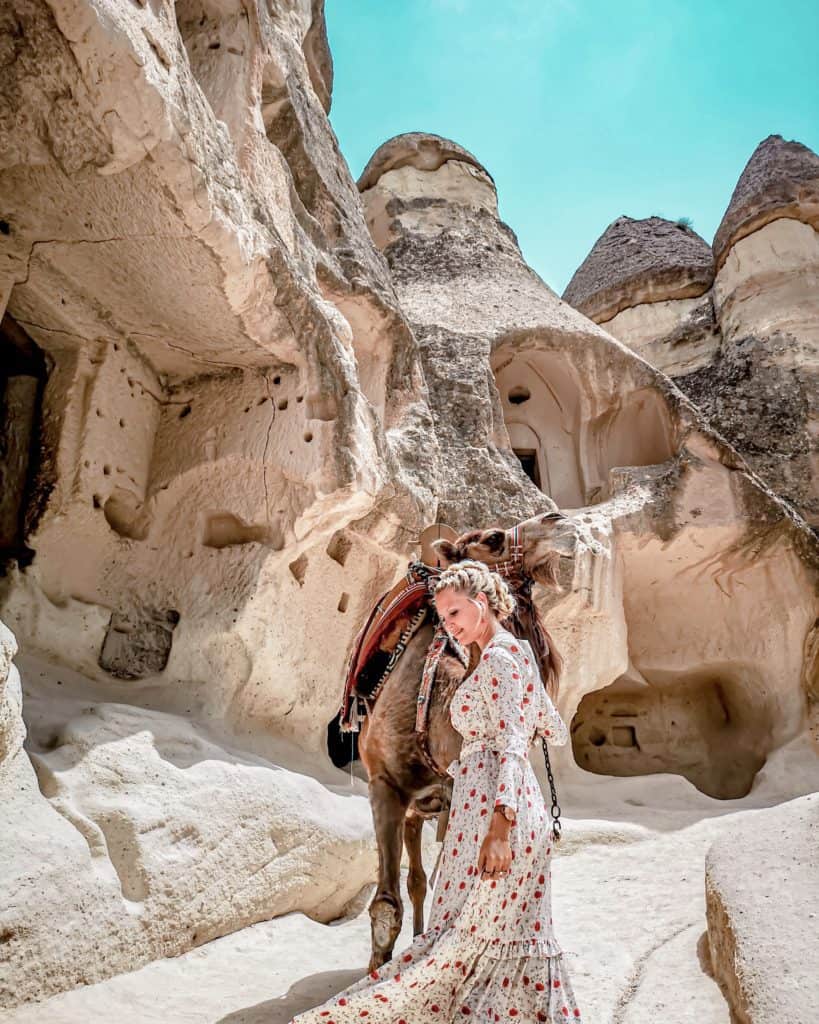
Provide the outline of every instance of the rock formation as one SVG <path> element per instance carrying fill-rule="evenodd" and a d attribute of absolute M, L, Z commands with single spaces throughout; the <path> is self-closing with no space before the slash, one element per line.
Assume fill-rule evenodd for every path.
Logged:
<path fill-rule="evenodd" d="M 22 718 L 22 698 L 19 674 L 12 661 L 17 651 L 16 640 L 6 626 L 0 623 L 0 770 L 7 770 L 18 757 L 20 753 L 25 733 Z"/>
<path fill-rule="evenodd" d="M 714 241 L 713 261 L 707 244 L 686 226 L 651 218 L 638 222 L 622 216 L 605 231 L 567 287 L 564 298 L 670 376 L 702 410 L 711 424 L 735 446 L 769 485 L 789 501 L 813 526 L 819 525 L 819 475 L 816 470 L 819 413 L 816 406 L 819 377 L 817 366 L 819 255 L 819 157 L 800 144 L 772 136 L 760 143 L 742 174 Z"/>
<path fill-rule="evenodd" d="M 159 956 L 171 956 L 257 921 L 298 910 L 322 922 L 338 918 L 369 883 L 376 868 L 369 809 L 364 799 L 346 800 L 304 774 L 270 767 L 268 763 L 215 742 L 205 731 L 180 716 L 113 703 L 88 703 L 90 692 L 63 669 L 58 676 L 27 663 L 26 711 L 29 728 L 28 749 L 0 768 L 0 788 L 3 793 L 3 839 L 0 866 L 4 897 L 0 912 L 4 970 L 0 975 L 0 1005 L 12 1005 L 135 968 Z"/>
<path fill-rule="evenodd" d="M 511 230 L 499 221 L 493 180 L 475 158 L 446 140 L 413 134 L 392 139 L 375 153 L 359 182 L 370 231 L 387 258 L 401 305 L 418 339 L 435 425 L 443 453 L 439 517 L 459 529 L 493 520 L 510 522 L 538 511 L 541 488 L 565 508 L 576 509 L 591 538 L 565 599 L 552 603 L 549 622 L 568 660 L 563 709 L 573 715 L 574 758 L 585 769 L 620 774 L 678 771 L 714 797 L 744 795 L 769 752 L 802 726 L 807 698 L 803 676 L 803 646 L 815 613 L 815 549 L 808 537 L 746 472 L 740 459 L 704 428 L 696 413 L 669 381 L 563 302 L 525 265 Z M 711 267 L 701 240 L 674 226 L 686 243 L 671 288 L 708 288 Z M 775 611 L 790 586 L 775 568 L 795 543 L 805 554 L 794 559 L 798 624 Z M 660 239 L 658 257 L 669 260 L 668 228 L 651 225 Z M 676 597 L 683 587 L 687 598 L 683 622 Z M 768 586 L 785 587 L 771 603 Z M 595 543 L 607 553 L 590 554 Z"/>
<path fill-rule="evenodd" d="M 716 267 L 714 302 L 723 338 L 723 355 L 712 378 L 702 373 L 682 385 L 703 408 L 717 429 L 736 444 L 764 479 L 795 506 L 813 526 L 819 526 L 819 405 L 819 358 L 819 157 L 802 145 L 773 136 L 760 143 L 743 172 L 713 243 Z"/>
<path fill-rule="evenodd" d="M 741 1024 L 765 1024 L 777 1017 L 806 1022 L 819 1019 L 819 946 L 806 936 L 816 934 L 819 881 L 816 874 L 816 851 L 819 840 L 819 796 L 812 794 L 742 822 L 712 846 L 706 861 L 706 891 L 710 966 L 733 1011 L 733 1018 Z"/>
<path fill-rule="evenodd" d="M 597 323 L 612 321 L 621 311 L 644 304 L 699 297 L 708 292 L 713 282 L 713 262 L 710 247 L 684 222 L 671 222 L 659 217 L 650 217 L 640 221 L 621 216 L 607 228 L 566 288 L 564 300 Z"/>
<path fill-rule="evenodd" d="M 711 288 L 714 277 L 712 252 L 706 242 L 687 225 L 653 217 L 642 220 L 620 217 L 608 227 L 574 275 L 564 294 L 564 300 L 605 328 L 656 367 L 675 379 L 711 363 L 720 345 L 719 331 L 714 322 Z"/>
<path fill-rule="evenodd" d="M 5 41 L 17 58 L 2 67 L 3 296 L 8 302 L 0 340 L 12 366 L 4 432 L 16 454 L 3 516 L 5 553 L 37 552 L 29 570 L 6 587 L 5 618 L 25 648 L 64 658 L 96 679 L 122 678 L 122 696 L 133 693 L 134 680 L 162 674 L 170 706 L 206 705 L 215 716 L 296 736 L 312 718 L 313 679 L 297 637 L 312 605 L 339 654 L 331 671 L 340 672 L 348 638 L 362 609 L 351 573 L 384 581 L 395 571 L 396 556 L 434 515 L 435 444 L 415 462 L 416 437 L 430 422 L 416 348 L 382 261 L 370 242 L 353 183 L 337 149 L 324 109 L 329 70 L 319 4 L 312 16 L 283 4 L 277 20 L 265 5 L 221 15 L 198 5 L 121 8 L 108 16 L 80 1 L 52 5 L 25 0 L 5 11 Z M 378 509 L 359 542 L 344 528 Z M 25 429 L 36 438 L 25 466 Z"/>
<path fill-rule="evenodd" d="M 717 269 L 723 266 L 732 248 L 744 238 L 780 219 L 794 219 L 819 229 L 819 157 L 804 145 L 794 141 L 786 142 L 781 136 L 771 135 L 758 145 L 745 168 L 732 195 L 729 206 L 716 233 L 713 245 Z"/>
<path fill-rule="evenodd" d="M 337 707 L 345 655 L 374 597 L 395 580 L 430 521 L 465 527 L 511 524 L 542 509 L 547 493 L 575 517 L 585 542 L 576 560 L 561 567 L 563 591 L 539 596 L 567 662 L 560 708 L 573 722 L 573 746 L 560 752 L 565 775 L 676 773 L 716 798 L 743 796 L 772 753 L 801 734 L 819 699 L 816 583 L 819 564 L 815 538 L 664 375 L 552 292 L 523 261 L 513 232 L 499 220 L 494 180 L 477 159 L 455 143 L 418 132 L 380 146 L 355 188 L 328 122 L 332 69 L 320 3 L 99 5 L 88 0 L 14 0 L 0 15 L 0 147 L 1 551 L 0 611 L 23 651 L 21 688 L 7 629 L 0 636 L 0 831 L 11 840 L 0 847 L 2 1004 L 9 1005 L 114 974 L 292 909 L 324 921 L 342 914 L 373 876 L 374 852 L 363 791 L 330 768 L 325 730 Z M 675 303 L 708 303 L 711 256 L 692 232 L 658 222 L 647 233 L 656 243 L 620 282 L 609 272 L 597 308 L 616 320 L 632 312 L 626 289 L 643 309 L 667 303 L 666 323 L 681 323 Z M 782 222 L 777 220 L 731 243 L 712 290 L 725 343 L 742 307 L 733 254 Z M 811 300 L 795 287 L 797 255 L 782 263 L 781 316 L 811 318 Z M 688 361 L 699 372 L 714 362 L 709 331 Z M 642 245 L 647 236 L 630 221 L 618 229 Z M 594 266 L 582 294 L 594 301 Z"/>
<path fill-rule="evenodd" d="M 218 750 L 262 751 L 275 760 L 298 737 L 302 769 L 324 746 L 324 725 L 336 709 L 346 648 L 374 591 L 387 586 L 419 529 L 434 517 L 435 443 L 416 460 L 417 438 L 431 423 L 415 341 L 398 306 L 385 265 L 370 241 L 355 189 L 326 118 L 332 76 L 321 5 L 261 4 L 225 9 L 194 3 L 102 7 L 82 1 L 15 0 L 0 13 L 0 40 L 9 58 L 0 67 L 0 288 L 3 409 L 2 614 L 25 651 L 84 675 L 84 698 L 58 707 L 46 733 L 28 744 L 39 771 L 13 757 L 1 831 L 27 853 L 3 851 L 3 942 L 5 1001 L 27 999 L 116 972 L 289 908 L 332 917 L 374 872 L 366 803 L 359 796 L 345 836 L 339 799 L 281 772 L 217 766 L 222 785 L 201 825 L 200 767 L 178 765 L 167 749 L 200 749 L 206 765 L 227 758 Z M 306 882 L 311 871 L 328 875 L 335 856 L 355 862 L 342 888 Z M 11 751 L 19 741 L 11 685 L 2 730 Z M 54 935 L 53 907 L 71 894 L 77 908 Z M 256 820 L 241 838 L 241 797 Z M 192 898 L 212 883 L 220 892 L 212 901 Z M 321 686 L 311 649 L 321 636 Z M 288 818 L 297 829 L 282 843 L 279 830 Z"/>
<path fill-rule="evenodd" d="M 558 298 L 522 260 L 514 233 L 499 220 L 493 179 L 475 158 L 447 140 L 414 134 L 390 140 L 373 155 L 359 182 L 371 235 L 387 258 L 399 297 L 419 343 L 437 435 L 447 455 L 441 467 L 439 518 L 461 529 L 492 517 L 508 521 L 531 514 L 539 507 L 541 488 L 563 507 L 579 508 L 612 495 L 612 467 L 654 465 L 668 460 L 675 446 L 675 424 L 660 394 L 674 394 L 660 378 Z M 592 374 L 595 382 L 583 390 L 577 379 Z M 531 473 L 521 471 L 520 457 Z"/>

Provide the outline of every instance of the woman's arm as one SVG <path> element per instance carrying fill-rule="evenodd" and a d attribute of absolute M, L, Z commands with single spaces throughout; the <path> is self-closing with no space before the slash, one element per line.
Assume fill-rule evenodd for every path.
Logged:
<path fill-rule="evenodd" d="M 497 809 L 491 816 L 490 825 L 479 852 L 478 863 L 478 868 L 481 878 L 491 878 L 509 871 L 512 860 L 512 853 L 509 839 L 512 823 Z"/>
<path fill-rule="evenodd" d="M 485 687 L 489 693 L 490 713 L 496 732 L 497 747 L 500 757 L 499 770 L 494 807 L 506 806 L 516 813 L 522 794 L 524 763 L 529 751 L 531 737 L 525 722 L 524 708 L 525 692 L 524 676 L 521 665 L 512 654 L 496 646 L 491 651 L 485 675 L 486 682 Z"/>

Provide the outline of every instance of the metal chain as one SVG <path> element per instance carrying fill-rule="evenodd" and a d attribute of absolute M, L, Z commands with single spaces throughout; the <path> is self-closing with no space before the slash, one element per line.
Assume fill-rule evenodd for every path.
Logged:
<path fill-rule="evenodd" d="M 541 740 L 545 759 L 546 771 L 550 789 L 551 799 L 552 832 L 553 840 L 556 844 L 560 839 L 562 826 L 560 820 L 561 810 L 558 800 L 554 777 L 551 766 L 547 743 L 545 738 L 541 737 Z"/>

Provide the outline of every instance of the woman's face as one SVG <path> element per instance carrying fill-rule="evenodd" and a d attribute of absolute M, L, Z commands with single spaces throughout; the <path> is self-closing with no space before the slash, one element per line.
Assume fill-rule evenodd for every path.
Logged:
<path fill-rule="evenodd" d="M 476 599 L 470 599 L 465 593 L 447 588 L 435 594 L 435 603 L 438 614 L 443 624 L 450 634 L 464 646 L 474 643 L 487 628 L 489 612 L 487 599 L 484 594 L 479 594 Z"/>

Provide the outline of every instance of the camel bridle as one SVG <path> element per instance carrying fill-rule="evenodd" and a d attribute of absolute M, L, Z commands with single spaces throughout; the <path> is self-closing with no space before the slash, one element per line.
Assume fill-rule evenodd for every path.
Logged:
<path fill-rule="evenodd" d="M 520 527 L 517 525 L 512 528 L 508 556 L 503 560 L 488 566 L 491 571 L 496 572 L 509 582 L 515 589 L 527 583 L 530 587 L 533 579 L 526 572 L 523 565 L 523 544 L 521 538 Z"/>

